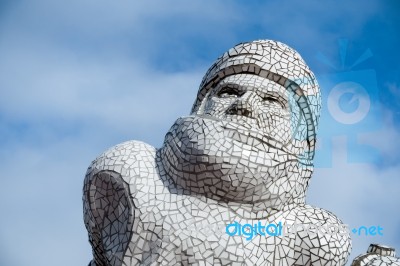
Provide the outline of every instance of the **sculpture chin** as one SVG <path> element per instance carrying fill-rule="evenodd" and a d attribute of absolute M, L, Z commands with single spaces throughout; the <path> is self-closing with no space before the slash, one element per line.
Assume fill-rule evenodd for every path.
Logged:
<path fill-rule="evenodd" d="M 268 202 L 272 205 L 281 205 L 291 201 L 294 195 L 299 195 L 298 191 L 305 189 L 298 181 L 299 176 L 297 164 L 297 159 L 278 147 L 273 147 L 270 143 L 266 142 L 260 134 L 247 128 L 228 121 L 220 121 L 210 117 L 190 116 L 180 118 L 175 122 L 167 134 L 163 146 L 160 151 L 161 159 L 166 172 L 174 181 L 178 185 L 191 191 L 214 199 L 246 203 L 250 203 L 263 201 Z M 284 182 L 289 182 L 290 186 L 282 186 Z"/>

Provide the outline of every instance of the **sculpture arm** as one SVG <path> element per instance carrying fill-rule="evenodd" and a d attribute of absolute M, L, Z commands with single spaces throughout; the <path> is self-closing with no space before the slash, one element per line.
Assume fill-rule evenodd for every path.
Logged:
<path fill-rule="evenodd" d="M 129 187 L 122 178 L 120 173 L 109 170 L 95 171 L 89 171 L 85 181 L 84 190 L 84 214 L 85 224 L 89 234 L 89 241 L 93 247 L 94 262 L 96 266 L 105 265 L 122 265 L 123 256 L 128 246 L 132 232 L 133 220 L 135 209 L 129 195 Z"/>
<path fill-rule="evenodd" d="M 83 192 L 83 198 L 84 220 L 89 236 L 89 241 L 92 246 L 94 259 L 89 266 L 114 265 L 134 265 L 139 263 L 144 259 L 138 255 L 136 248 L 140 246 L 137 240 L 140 234 L 144 230 L 139 218 L 140 208 L 136 195 L 140 189 L 137 188 L 138 183 L 148 182 L 149 164 L 154 163 L 155 149 L 149 145 L 138 141 L 129 141 L 120 144 L 110 149 L 94 160 L 88 169 L 85 178 Z M 138 186 L 142 188 L 143 184 Z"/>

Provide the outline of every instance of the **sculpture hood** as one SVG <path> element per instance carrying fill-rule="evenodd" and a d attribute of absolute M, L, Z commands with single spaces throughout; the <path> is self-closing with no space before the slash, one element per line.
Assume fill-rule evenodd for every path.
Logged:
<path fill-rule="evenodd" d="M 312 159 L 314 155 L 316 133 L 321 107 L 321 99 L 319 86 L 314 75 L 302 58 L 296 51 L 283 43 L 271 40 L 260 40 L 251 42 L 241 43 L 230 49 L 217 59 L 215 63 L 209 68 L 200 85 L 197 98 L 192 108 L 192 115 L 201 111 L 203 100 L 211 90 L 214 87 L 224 78 L 231 75 L 244 73 L 257 75 L 271 80 L 283 86 L 288 90 L 292 91 L 305 119 L 304 128 L 305 126 L 306 136 L 299 137 L 308 142 L 309 150 L 307 154 L 307 159 Z"/>

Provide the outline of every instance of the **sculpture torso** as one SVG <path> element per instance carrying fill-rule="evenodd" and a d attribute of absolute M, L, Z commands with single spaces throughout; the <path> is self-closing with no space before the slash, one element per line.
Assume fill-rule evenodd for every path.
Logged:
<path fill-rule="evenodd" d="M 90 210 L 89 203 L 85 197 L 85 219 L 94 236 L 98 235 L 99 239 L 91 241 L 101 243 L 104 257 L 94 255 L 98 265 L 243 265 L 344 265 L 348 255 L 340 250 L 349 248 L 350 244 L 349 236 L 336 234 L 330 236 L 318 234 L 306 234 L 300 231 L 295 234 L 284 236 L 255 235 L 250 241 L 240 235 L 230 236 L 225 232 L 225 226 L 235 222 L 242 224 L 275 224 L 279 223 L 298 224 L 342 224 L 334 215 L 324 210 L 305 205 L 288 205 L 282 210 L 271 210 L 269 215 L 246 212 L 232 208 L 229 203 L 217 201 L 201 195 L 191 195 L 173 185 L 157 166 L 157 151 L 151 146 L 141 142 L 131 141 L 116 146 L 97 158 L 89 168 L 85 182 L 85 194 L 98 193 Z M 94 213 L 96 208 L 104 210 L 108 213 L 99 213 L 96 219 Z M 127 214 L 127 206 L 131 206 L 133 211 Z M 106 217 L 111 220 L 108 224 Z"/>

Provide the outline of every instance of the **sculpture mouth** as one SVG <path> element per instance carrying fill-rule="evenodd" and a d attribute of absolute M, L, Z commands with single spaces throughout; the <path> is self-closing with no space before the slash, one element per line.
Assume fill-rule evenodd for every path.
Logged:
<path fill-rule="evenodd" d="M 253 118 L 248 118 L 243 121 L 243 116 L 231 115 L 228 120 L 224 117 L 218 117 L 207 115 L 197 115 L 195 116 L 186 117 L 186 118 L 193 119 L 201 119 L 205 121 L 211 121 L 217 124 L 216 129 L 218 127 L 227 132 L 231 132 L 224 137 L 232 138 L 236 141 L 242 142 L 250 145 L 249 139 L 253 139 L 253 146 L 255 141 L 258 143 L 279 149 L 284 149 L 284 144 L 272 136 L 267 132 L 259 128 L 257 121 Z M 241 119 L 238 122 L 236 118 Z"/>
<path fill-rule="evenodd" d="M 257 119 L 240 115 L 229 115 L 229 114 L 224 116 L 224 120 L 230 121 L 235 123 L 246 128 L 251 129 L 256 131 L 260 131 L 261 129 L 261 128 Z"/>
<path fill-rule="evenodd" d="M 223 129 L 233 130 L 236 129 L 242 133 L 246 132 L 250 133 L 251 132 L 257 133 L 258 136 L 261 133 L 263 133 L 261 129 L 257 120 L 258 119 L 243 116 L 241 115 L 225 115 L 222 117 L 217 117 L 206 114 L 202 115 L 197 115 L 196 117 L 206 120 L 211 120 L 216 122 L 220 124 Z"/>

